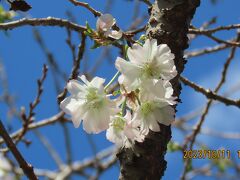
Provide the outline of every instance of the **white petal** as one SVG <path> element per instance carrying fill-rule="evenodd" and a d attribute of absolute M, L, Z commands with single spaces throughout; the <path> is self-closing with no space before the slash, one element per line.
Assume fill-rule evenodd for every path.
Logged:
<path fill-rule="evenodd" d="M 94 77 L 90 83 L 89 85 L 98 89 L 103 88 L 103 85 L 105 81 L 105 79 L 98 77 Z"/>
<path fill-rule="evenodd" d="M 136 43 L 134 44 L 133 44 L 132 48 L 128 48 L 127 53 L 127 55 L 130 61 L 131 62 L 138 65 L 142 65 L 143 63 L 147 62 L 147 58 L 148 54 L 147 56 L 148 51 L 146 49 L 142 49 L 144 48 L 140 45 Z"/>
<path fill-rule="evenodd" d="M 110 37 L 114 39 L 118 39 L 117 40 L 121 38 L 123 33 L 122 33 L 121 29 L 120 31 L 112 30 L 109 30 L 103 34 L 107 37 Z"/>
<path fill-rule="evenodd" d="M 88 133 L 93 133 L 95 134 L 100 133 L 100 132 L 105 130 L 109 127 L 110 117 L 109 113 L 102 111 L 92 110 L 87 112 L 86 112 L 83 118 L 83 126 L 84 130 Z"/>
<path fill-rule="evenodd" d="M 80 126 L 82 119 L 82 113 L 78 112 L 76 112 L 72 114 L 72 121 L 73 123 L 75 128 L 78 128 Z"/>
<path fill-rule="evenodd" d="M 171 51 L 167 44 L 160 44 L 158 47 L 158 54 L 161 55 L 170 53 Z"/>
<path fill-rule="evenodd" d="M 118 147 L 122 147 L 123 146 L 124 136 L 122 131 L 116 131 L 111 125 L 107 130 L 106 135 L 107 139 L 112 142 L 116 144 Z"/>
<path fill-rule="evenodd" d="M 67 84 L 67 89 L 71 94 L 75 94 L 76 95 L 81 92 L 83 92 L 87 89 L 84 87 L 87 87 L 82 85 L 76 80 L 70 80 Z"/>
<path fill-rule="evenodd" d="M 142 123 L 143 125 L 143 117 L 141 115 L 141 110 L 139 106 L 138 108 L 134 114 L 134 115 L 131 121 L 130 122 L 132 126 L 132 127 L 136 127 L 141 126 Z"/>
<path fill-rule="evenodd" d="M 151 54 L 150 59 L 153 59 L 156 55 L 157 57 L 158 49 L 157 40 L 155 39 L 151 39 L 150 43 L 151 45 L 152 50 L 151 48 Z"/>
<path fill-rule="evenodd" d="M 148 117 L 147 122 L 148 120 L 149 129 L 150 129 L 155 132 L 159 132 L 160 131 L 160 127 L 157 120 L 155 119 L 159 117 L 156 117 L 152 114 Z"/>
<path fill-rule="evenodd" d="M 141 68 L 138 66 L 119 57 L 116 60 L 115 64 L 116 68 L 124 75 L 119 77 L 119 83 L 123 83 L 126 87 L 126 88 L 131 89 L 131 87 L 134 87 L 139 84 L 138 83 L 141 71 Z"/>
<path fill-rule="evenodd" d="M 103 14 L 105 15 L 101 15 L 98 19 L 96 25 L 98 31 L 106 31 L 110 29 L 116 22 L 116 21 L 111 14 Z"/>
<path fill-rule="evenodd" d="M 86 132 L 90 134 L 90 133 L 94 133 L 95 131 L 95 127 L 94 129 L 95 124 L 94 120 L 93 120 L 89 111 L 87 111 L 84 115 L 82 119 L 83 119 L 83 128 Z"/>
<path fill-rule="evenodd" d="M 174 110 L 171 106 L 165 106 L 167 107 L 160 108 L 155 111 L 154 115 L 159 118 L 157 118 L 158 122 L 167 126 L 169 126 L 174 120 L 175 111 Z"/>
<path fill-rule="evenodd" d="M 78 77 L 81 79 L 79 80 L 83 81 L 86 86 L 87 84 L 88 86 L 89 82 L 86 77 L 85 75 L 82 75 Z"/>
<path fill-rule="evenodd" d="M 148 60 L 151 56 L 151 44 L 149 39 L 147 39 L 143 45 L 143 49 L 146 54 Z"/>
<path fill-rule="evenodd" d="M 79 100 L 71 96 L 70 96 L 66 98 L 60 103 L 60 107 L 65 113 L 70 114 L 70 115 L 78 110 L 84 102 L 84 101 Z"/>

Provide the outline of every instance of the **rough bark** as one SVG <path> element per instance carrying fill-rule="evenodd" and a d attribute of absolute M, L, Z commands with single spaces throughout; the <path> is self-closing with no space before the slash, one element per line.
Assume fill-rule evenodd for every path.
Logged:
<path fill-rule="evenodd" d="M 189 26 L 196 9 L 200 5 L 200 0 L 156 0 L 149 12 L 150 14 L 150 18 L 148 23 L 146 32 L 149 37 L 157 39 L 159 44 L 168 44 L 175 56 L 175 62 L 178 72 L 178 76 L 171 81 L 174 91 L 174 95 L 179 96 L 181 89 L 180 84 L 178 80 L 186 62 L 183 57 L 183 52 L 188 46 L 188 40 L 187 35 Z M 158 133 L 150 132 L 143 143 L 136 143 L 132 149 L 122 149 L 117 155 L 120 161 L 120 180 L 158 180 L 162 178 L 167 167 L 167 163 L 164 158 L 167 149 L 167 145 L 171 138 L 171 127 L 169 126 L 160 125 L 161 132 Z"/>

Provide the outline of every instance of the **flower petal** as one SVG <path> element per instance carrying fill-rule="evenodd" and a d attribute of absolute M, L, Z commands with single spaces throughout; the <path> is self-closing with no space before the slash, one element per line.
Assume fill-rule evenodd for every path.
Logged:
<path fill-rule="evenodd" d="M 123 33 L 122 32 L 120 29 L 119 31 L 113 30 L 109 30 L 107 31 L 103 34 L 107 37 L 110 37 L 117 40 L 121 38 Z"/>
<path fill-rule="evenodd" d="M 66 98 L 60 103 L 60 108 L 66 113 L 71 115 L 71 114 L 75 113 L 84 102 L 84 101 L 79 100 L 73 97 L 74 96 L 70 96 Z"/>
<path fill-rule="evenodd" d="M 106 31 L 110 29 L 116 22 L 116 21 L 111 14 L 103 14 L 105 15 L 101 15 L 98 19 L 96 24 L 97 30 L 98 31 Z"/>
<path fill-rule="evenodd" d="M 123 74 L 119 77 L 119 81 L 120 85 L 122 83 L 125 85 L 126 89 L 132 90 L 138 83 L 141 71 L 140 67 L 119 57 L 116 60 L 115 64 L 116 68 Z"/>
<path fill-rule="evenodd" d="M 89 85 L 98 89 L 103 88 L 103 85 L 105 81 L 105 79 L 98 77 L 94 77 L 90 83 Z"/>
<path fill-rule="evenodd" d="M 169 126 L 174 120 L 175 110 L 170 106 L 165 106 L 167 107 L 159 108 L 157 109 L 154 114 L 155 114 L 156 117 L 160 117 L 156 120 L 158 120 L 158 122 L 167 126 Z"/>
<path fill-rule="evenodd" d="M 148 51 L 146 49 L 142 49 L 144 48 L 140 45 L 136 43 L 134 44 L 133 44 L 132 48 L 128 48 L 127 53 L 128 59 L 129 57 L 130 62 L 134 63 L 138 65 L 141 65 L 147 61 L 147 58 L 148 54 L 147 56 Z"/>
<path fill-rule="evenodd" d="M 67 89 L 72 95 L 76 95 L 80 92 L 84 92 L 85 90 L 84 86 L 86 85 L 82 85 L 76 80 L 70 80 L 67 84 Z"/>

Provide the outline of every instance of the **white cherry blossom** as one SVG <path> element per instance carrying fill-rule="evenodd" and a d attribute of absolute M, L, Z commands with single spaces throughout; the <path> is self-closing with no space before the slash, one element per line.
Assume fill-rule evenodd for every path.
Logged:
<path fill-rule="evenodd" d="M 108 140 L 116 144 L 117 147 L 121 147 L 130 148 L 134 142 L 135 141 L 139 142 L 143 142 L 145 136 L 142 134 L 140 132 L 139 128 L 134 126 L 133 125 L 131 121 L 132 117 L 131 118 L 131 113 L 128 111 L 127 111 L 125 116 L 124 117 L 118 116 L 112 117 L 112 121 L 110 124 L 110 126 L 106 133 L 106 136 Z"/>
<path fill-rule="evenodd" d="M 167 80 L 158 79 L 160 80 L 153 79 L 155 80 L 146 80 L 141 84 L 140 89 L 139 95 L 139 99 L 144 102 L 145 101 L 154 101 L 161 104 L 161 106 L 174 105 L 176 104 L 176 97 L 173 96 L 173 89 L 171 83 Z"/>
<path fill-rule="evenodd" d="M 67 89 L 71 95 L 63 100 L 60 105 L 61 109 L 66 113 L 71 115 L 73 123 L 76 128 L 80 125 L 81 121 L 83 121 L 83 127 L 86 132 L 91 133 L 98 133 L 105 130 L 109 127 L 110 120 L 110 116 L 115 115 L 118 111 L 118 109 L 115 102 L 109 99 L 107 95 L 105 94 L 103 84 L 105 81 L 104 79 L 97 77 L 94 78 L 89 82 L 83 74 L 80 78 L 82 82 L 75 80 L 71 80 L 67 85 Z"/>
<path fill-rule="evenodd" d="M 167 80 L 174 78 L 177 74 L 176 68 L 174 64 L 174 54 L 172 54 L 170 48 L 165 44 L 157 45 L 157 40 L 155 39 L 150 40 L 148 38 L 142 46 L 136 43 L 132 47 L 127 49 L 127 55 L 130 61 L 127 61 L 119 57 L 116 60 L 115 65 L 118 70 L 122 73 L 119 77 L 119 83 L 125 86 L 128 92 L 137 89 L 143 81 L 151 79 L 157 79 L 161 78 Z"/>
<path fill-rule="evenodd" d="M 174 116 L 175 112 L 174 109 L 169 105 L 175 105 L 176 103 L 176 97 L 173 97 L 173 90 L 170 82 L 166 80 L 165 81 L 160 79 L 158 80 L 152 80 L 146 81 L 144 82 L 145 88 L 141 89 L 140 88 L 140 93 L 139 98 L 141 102 L 141 104 L 137 109 L 132 121 L 135 123 L 133 124 L 140 126 L 140 128 L 143 134 L 147 135 L 149 131 L 149 129 L 156 132 L 160 131 L 160 128 L 158 124 L 159 123 L 169 126 L 174 120 Z"/>
<path fill-rule="evenodd" d="M 105 14 L 101 15 L 98 19 L 96 23 L 96 27 L 98 32 L 104 34 L 104 36 L 109 37 L 116 39 L 120 39 L 122 36 L 122 32 L 121 30 L 117 31 L 112 29 L 112 27 L 116 22 L 115 18 L 110 14 Z"/>
<path fill-rule="evenodd" d="M 161 103 L 157 103 L 153 101 L 148 101 L 142 103 L 137 110 L 133 118 L 132 123 L 133 121 L 134 126 L 139 126 L 142 134 L 146 135 L 149 133 L 149 129 L 155 132 L 156 132 L 160 131 L 160 127 L 158 123 L 159 123 L 163 124 L 167 126 L 171 124 L 174 120 L 174 116 L 175 112 L 173 108 L 170 106 L 162 106 Z"/>

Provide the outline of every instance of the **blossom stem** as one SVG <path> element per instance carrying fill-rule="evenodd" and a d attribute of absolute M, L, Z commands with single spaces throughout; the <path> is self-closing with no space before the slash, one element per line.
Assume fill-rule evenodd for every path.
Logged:
<path fill-rule="evenodd" d="M 124 116 L 126 108 L 126 104 L 127 98 L 125 98 L 124 101 L 121 106 L 122 112 L 122 116 Z"/>
<path fill-rule="evenodd" d="M 118 71 L 109 82 L 104 88 L 105 91 L 112 83 L 113 83 L 120 73 L 119 71 Z"/>

